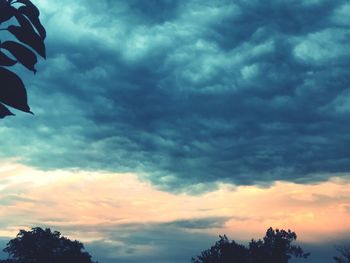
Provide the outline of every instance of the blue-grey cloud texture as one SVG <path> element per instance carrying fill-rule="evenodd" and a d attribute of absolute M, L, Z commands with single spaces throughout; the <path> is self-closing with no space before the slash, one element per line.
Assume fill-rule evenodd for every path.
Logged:
<path fill-rule="evenodd" d="M 215 235 L 194 231 L 200 229 L 209 229 L 226 221 L 222 218 L 207 218 L 196 220 L 184 220 L 165 223 L 132 224 L 118 225 L 98 225 L 99 233 L 105 235 L 103 239 L 85 243 L 86 250 L 93 255 L 94 260 L 105 263 L 123 262 L 128 263 L 136 263 L 140 262 L 153 263 L 187 263 L 191 261 L 191 258 L 200 255 L 201 251 L 208 249 L 216 243 L 219 239 L 219 234 L 224 236 L 224 232 Z M 290 259 L 292 263 L 328 263 L 332 261 L 334 256 L 339 255 L 336 248 L 349 243 L 348 239 L 339 237 L 337 238 L 330 238 L 327 242 L 314 244 L 302 243 L 295 241 L 294 244 L 302 247 L 304 251 L 311 254 L 307 260 L 294 258 Z M 87 233 L 96 231 L 96 226 L 83 225 L 85 226 L 74 225 L 72 226 L 60 226 L 63 236 L 67 236 L 65 233 L 72 231 L 74 232 L 79 231 Z M 247 246 L 250 240 L 242 240 L 233 236 L 228 236 L 229 239 Z M 260 236 L 251 237 L 256 240 L 262 239 L 265 233 Z"/>
<path fill-rule="evenodd" d="M 218 236 L 211 235 L 197 232 L 189 232 L 188 229 L 175 226 L 171 227 L 164 227 L 164 224 L 130 224 L 122 227 L 118 226 L 99 226 L 107 238 L 92 242 L 84 242 L 86 250 L 92 255 L 94 260 L 103 263 L 113 263 L 117 262 L 128 263 L 136 263 L 140 262 L 149 263 L 189 263 L 191 258 L 201 254 L 200 252 L 210 248 L 215 242 L 219 240 Z M 305 244 L 298 242 L 296 244 L 301 246 L 304 250 L 311 253 L 308 260 L 291 258 L 291 263 L 327 263 L 332 262 L 334 256 L 339 255 L 335 248 L 349 243 L 349 240 L 343 239 L 331 240 L 327 243 L 315 244 Z M 70 238 L 66 231 L 95 231 L 96 226 L 84 227 L 74 226 L 73 229 L 65 228 L 61 226 L 61 232 L 63 236 Z M 0 238 L 0 247 L 3 249 L 11 238 Z M 234 240 L 238 243 L 246 245 L 250 241 L 242 241 L 229 235 L 229 240 Z M 4 259 L 7 258 L 7 254 L 0 250 L 0 258 Z M 261 236 L 251 237 L 257 239 L 262 238 Z"/>
<path fill-rule="evenodd" d="M 34 117 L 22 114 L 1 121 L 1 157 L 19 157 L 25 163 L 46 169 L 59 168 L 98 169 L 117 171 L 133 171 L 144 175 L 155 184 L 167 189 L 184 189 L 190 185 L 211 185 L 216 182 L 227 182 L 237 184 L 268 184 L 276 180 L 311 182 L 325 179 L 330 174 L 348 173 L 350 169 L 350 74 L 350 4 L 344 0 L 266 0 L 178 1 L 166 0 L 152 1 L 134 0 L 130 1 L 86 0 L 50 2 L 37 0 L 48 32 L 48 60 L 40 63 L 37 76 L 25 75 Z"/>
<path fill-rule="evenodd" d="M 112 242 L 98 241 L 91 243 L 87 243 L 86 248 L 93 254 L 95 259 L 99 260 L 103 260 L 103 263 L 125 262 L 136 263 L 140 262 L 153 263 L 189 263 L 191 258 L 200 255 L 201 251 L 208 249 L 212 246 L 219 240 L 219 236 L 212 236 L 199 233 L 190 233 L 176 229 L 157 228 L 156 226 L 145 226 L 137 228 L 126 234 L 122 238 L 118 238 L 116 244 Z M 328 263 L 334 261 L 333 256 L 341 256 L 336 249 L 349 243 L 349 240 L 333 240 L 326 243 L 317 244 L 313 245 L 297 242 L 296 245 L 300 245 L 304 251 L 311 254 L 306 260 L 302 258 L 291 258 L 290 263 Z M 235 240 L 237 243 L 247 245 L 248 241 L 243 242 L 230 236 L 230 240 Z M 137 255 L 143 249 L 144 254 Z M 147 253 L 147 248 L 153 253 Z M 264 237 L 253 237 L 257 239 Z M 128 244 L 122 243 L 127 241 Z"/>

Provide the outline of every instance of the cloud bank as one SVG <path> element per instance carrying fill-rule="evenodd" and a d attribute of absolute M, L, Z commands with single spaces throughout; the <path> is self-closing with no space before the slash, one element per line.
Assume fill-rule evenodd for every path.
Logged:
<path fill-rule="evenodd" d="M 18 115 L 1 121 L 1 158 L 18 158 L 21 162 L 44 169 L 67 168 L 138 173 L 163 189 L 201 191 L 220 182 L 232 183 L 237 185 L 268 184 L 278 180 L 306 183 L 324 180 L 335 174 L 342 175 L 350 172 L 350 131 L 349 46 L 350 4 L 342 0 L 288 1 L 273 0 L 265 1 L 173 1 L 169 0 L 153 1 L 63 1 L 52 3 L 45 0 L 36 0 L 48 32 L 48 61 L 40 63 L 37 76 L 26 75 L 31 106 L 37 116 Z"/>
<path fill-rule="evenodd" d="M 0 248 L 3 248 L 10 239 L 15 237 L 19 230 L 37 226 L 46 227 L 59 231 L 65 236 L 82 241 L 95 259 L 102 263 L 123 262 L 160 262 L 164 263 L 189 262 L 191 257 L 210 247 L 217 240 L 219 234 L 226 234 L 229 238 L 245 243 L 252 238 L 262 238 L 270 225 L 276 228 L 291 229 L 298 234 L 298 242 L 303 242 L 301 247 L 314 252 L 309 262 L 321 262 L 335 253 L 334 245 L 346 244 L 350 231 L 350 182 L 340 178 L 334 178 L 330 181 L 312 185 L 308 185 L 280 182 L 273 186 L 265 189 L 255 186 L 241 186 L 232 191 L 232 185 L 221 185 L 217 190 L 192 196 L 186 193 L 176 194 L 158 190 L 149 183 L 140 181 L 135 174 L 124 174 L 69 171 L 58 170 L 45 172 L 21 165 L 10 163 L 0 163 L 0 216 Z M 0 258 L 5 256 L 0 253 Z"/>

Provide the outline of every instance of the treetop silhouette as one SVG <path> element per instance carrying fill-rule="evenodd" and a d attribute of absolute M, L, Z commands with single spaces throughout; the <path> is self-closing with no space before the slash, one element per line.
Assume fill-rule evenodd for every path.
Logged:
<path fill-rule="evenodd" d="M 9 253 L 9 259 L 4 260 L 0 260 L 0 263 L 78 263 L 98 263 L 92 261 L 89 253 L 84 250 L 84 245 L 78 241 L 72 241 L 65 237 L 61 236 L 60 232 L 54 231 L 53 233 L 49 228 L 43 229 L 37 226 L 30 231 L 20 230 L 16 237 L 9 241 L 6 247 L 3 251 Z"/>
<path fill-rule="evenodd" d="M 21 111 L 32 113 L 27 102 L 27 93 L 23 82 L 19 76 L 8 68 L 13 66 L 18 63 L 34 73 L 36 73 L 37 55 L 46 58 L 46 53 L 44 41 L 46 37 L 46 33 L 45 29 L 41 23 L 39 17 L 40 13 L 37 7 L 29 0 L 0 0 L 0 30 L 9 32 L 13 37 L 15 41 L 11 40 L 0 41 L 0 118 L 14 114 L 6 107 L 9 106 Z M 2 27 L 6 23 L 7 27 Z"/>
<path fill-rule="evenodd" d="M 251 240 L 248 247 L 238 244 L 234 241 L 230 241 L 226 236 L 220 236 L 220 240 L 215 243 L 216 244 L 209 249 L 204 251 L 200 255 L 195 258 L 192 258 L 192 263 L 254 263 L 287 263 L 292 256 L 299 258 L 307 258 L 310 254 L 305 252 L 298 246 L 290 244 L 298 238 L 295 232 L 269 228 L 266 233 L 265 237 L 261 240 Z"/>

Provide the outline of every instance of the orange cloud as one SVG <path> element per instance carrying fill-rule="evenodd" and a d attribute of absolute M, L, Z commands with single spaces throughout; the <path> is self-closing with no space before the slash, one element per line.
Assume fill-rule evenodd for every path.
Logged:
<path fill-rule="evenodd" d="M 0 167 L 0 235 L 12 236 L 22 227 L 41 225 L 60 227 L 89 226 L 96 226 L 93 233 L 76 233 L 88 239 L 94 239 L 103 238 L 103 233 L 99 233 L 99 226 L 108 225 L 123 225 L 131 223 L 162 223 L 185 219 L 196 219 L 216 217 L 228 218 L 225 224 L 211 229 L 198 229 L 198 231 L 205 231 L 215 234 L 226 234 L 235 239 L 249 239 L 253 237 L 261 237 L 269 226 L 284 228 L 290 228 L 298 233 L 301 240 L 313 242 L 325 240 L 331 236 L 337 236 L 350 230 L 350 181 L 335 177 L 326 182 L 309 185 L 281 182 L 277 182 L 269 188 L 260 188 L 256 186 L 246 186 L 234 187 L 230 185 L 222 184 L 217 190 L 199 195 L 179 194 L 168 193 L 158 190 L 148 183 L 139 180 L 136 174 L 122 174 L 102 172 L 68 171 L 59 170 L 47 172 L 14 163 L 2 163 Z"/>

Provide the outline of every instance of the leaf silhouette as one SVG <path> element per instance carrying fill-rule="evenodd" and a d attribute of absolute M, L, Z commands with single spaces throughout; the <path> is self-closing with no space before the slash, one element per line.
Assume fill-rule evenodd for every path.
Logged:
<path fill-rule="evenodd" d="M 6 54 L 1 51 L 0 52 L 0 66 L 12 66 L 16 64 L 17 62 L 17 61 L 12 59 L 6 55 Z"/>
<path fill-rule="evenodd" d="M 19 62 L 27 68 L 35 73 L 36 72 L 35 65 L 37 62 L 37 58 L 33 51 L 26 47 L 25 46 L 13 41 L 6 41 L 1 44 L 1 48 L 8 50 Z"/>
<path fill-rule="evenodd" d="M 5 117 L 7 116 L 14 115 L 7 107 L 0 103 L 0 119 Z"/>
<path fill-rule="evenodd" d="M 21 6 L 18 10 L 20 14 L 22 14 L 26 16 L 30 21 L 37 31 L 42 39 L 44 40 L 46 37 L 46 31 L 39 19 L 38 16 L 35 15 L 35 12 L 32 12 L 32 9 L 26 6 Z"/>
<path fill-rule="evenodd" d="M 38 36 L 34 30 L 28 30 L 28 28 L 24 28 L 20 26 L 17 26 L 11 25 L 6 29 L 11 33 L 20 41 L 28 45 L 34 49 L 38 54 L 44 58 L 46 58 L 46 52 L 44 43 L 42 39 Z"/>
<path fill-rule="evenodd" d="M 0 23 L 2 23 L 12 18 L 15 14 L 17 10 L 13 7 L 5 0 L 1 0 L 0 3 Z"/>
<path fill-rule="evenodd" d="M 0 66 L 0 103 L 2 103 L 17 109 L 25 112 L 32 113 L 27 103 L 27 93 L 23 83 L 21 79 L 14 73 Z"/>
<path fill-rule="evenodd" d="M 38 55 L 46 59 L 46 53 L 44 41 L 46 37 L 46 31 L 40 21 L 39 17 L 40 13 L 37 7 L 29 0 L 0 0 L 0 24 L 6 21 L 7 28 L 0 30 L 0 33 L 6 30 L 16 38 L 16 40 L 10 41 L 0 41 L 0 118 L 14 114 L 6 107 L 9 106 L 25 112 L 31 113 L 30 109 L 27 102 L 27 93 L 24 84 L 19 76 L 5 67 L 9 67 L 13 66 L 18 62 L 31 71 L 36 72 L 35 66 L 37 62 Z"/>
<path fill-rule="evenodd" d="M 37 7 L 29 0 L 17 0 L 17 2 L 24 4 L 28 9 L 29 7 L 29 9 L 33 16 L 39 17 L 40 13 Z"/>

